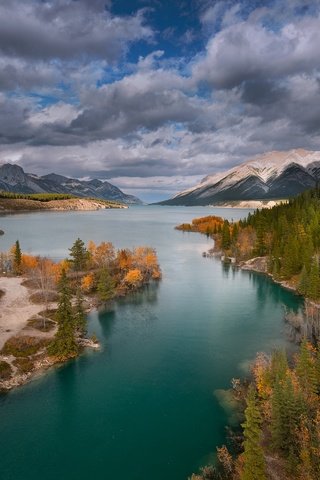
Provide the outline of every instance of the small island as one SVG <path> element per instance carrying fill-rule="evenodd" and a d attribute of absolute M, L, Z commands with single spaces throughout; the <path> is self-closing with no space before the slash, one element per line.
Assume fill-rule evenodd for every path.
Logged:
<path fill-rule="evenodd" d="M 87 338 L 86 313 L 96 307 L 104 308 L 118 297 L 126 295 L 161 279 L 161 272 L 155 250 L 150 247 L 141 246 L 133 249 L 124 249 L 116 250 L 111 242 L 103 242 L 98 245 L 90 241 L 87 247 L 79 237 L 69 250 L 69 258 L 55 263 L 49 258 L 29 255 L 22 252 L 18 240 L 8 252 L 1 252 L 0 257 L 0 268 L 2 273 L 0 280 L 0 390 L 8 390 L 24 383 L 48 367 L 78 356 L 85 347 L 99 348 L 96 337 Z"/>

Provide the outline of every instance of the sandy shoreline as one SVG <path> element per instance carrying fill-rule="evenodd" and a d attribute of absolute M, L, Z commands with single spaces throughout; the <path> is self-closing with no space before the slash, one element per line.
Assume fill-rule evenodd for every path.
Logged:
<path fill-rule="evenodd" d="M 26 326 L 29 319 L 43 310 L 44 306 L 40 304 L 34 304 L 30 301 L 28 289 L 24 286 L 22 284 L 25 279 L 22 277 L 0 277 L 0 290 L 4 291 L 4 295 L 0 298 L 0 350 L 9 338 L 20 333 Z M 41 333 L 36 331 L 33 334 L 35 335 Z"/>

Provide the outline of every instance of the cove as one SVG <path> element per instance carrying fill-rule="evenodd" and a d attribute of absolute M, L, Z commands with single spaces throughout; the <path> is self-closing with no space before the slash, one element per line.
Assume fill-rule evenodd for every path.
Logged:
<path fill-rule="evenodd" d="M 211 247 L 212 241 L 197 234 L 185 234 L 173 229 L 176 224 L 191 221 L 194 217 L 211 214 L 237 219 L 246 214 L 243 210 L 149 206 L 96 212 L 38 213 L 0 217 L 0 228 L 6 232 L 0 240 L 0 250 L 5 250 L 18 238 L 24 251 L 59 258 L 66 256 L 75 238 L 112 241 L 117 248 L 150 245 L 157 249 L 163 276 L 162 282 L 118 302 L 107 312 L 92 312 L 89 316 L 90 331 L 96 333 L 102 344 L 101 352 L 88 352 L 76 360 L 52 370 L 36 381 L 0 397 L 0 479 L 5 480 L 57 479 L 184 480 L 211 458 L 216 446 L 225 441 L 225 426 L 229 420 L 214 391 L 229 387 L 232 377 L 244 376 L 249 361 L 253 359 L 257 351 L 270 351 L 274 348 L 288 346 L 282 320 L 283 306 L 296 311 L 301 305 L 299 298 L 275 284 L 264 276 L 227 268 L 215 259 L 202 258 L 201 253 Z"/>

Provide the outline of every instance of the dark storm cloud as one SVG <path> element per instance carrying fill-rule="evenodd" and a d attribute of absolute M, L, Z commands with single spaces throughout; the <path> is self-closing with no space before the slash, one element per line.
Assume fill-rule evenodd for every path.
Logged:
<path fill-rule="evenodd" d="M 113 17 L 104 7 L 105 2 L 96 1 L 92 2 L 80 0 L 62 0 L 41 2 L 37 0 L 14 0 L 0 4 L 0 50 L 5 56 L 36 60 L 44 60 L 59 59 L 64 60 L 90 58 L 100 58 L 110 61 L 116 60 L 126 47 L 127 43 L 137 40 L 150 38 L 152 34 L 151 29 L 143 24 L 143 17 L 141 12 L 129 17 Z"/>

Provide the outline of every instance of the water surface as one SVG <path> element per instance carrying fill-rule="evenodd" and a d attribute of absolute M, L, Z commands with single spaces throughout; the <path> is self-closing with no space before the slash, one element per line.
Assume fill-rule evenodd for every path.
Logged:
<path fill-rule="evenodd" d="M 6 249 L 18 238 L 24 251 L 61 258 L 67 254 L 68 248 L 78 236 L 84 240 L 112 241 L 117 248 L 150 245 L 157 249 L 163 273 L 163 281 L 115 304 L 111 311 L 103 313 L 93 312 L 89 318 L 90 331 L 96 333 L 102 344 L 101 352 L 90 352 L 60 368 L 54 369 L 40 379 L 0 397 L 0 449 L 1 453 L 0 476 L 2 480 L 60 479 L 184 480 L 211 457 L 217 446 L 225 440 L 225 425 L 229 419 L 214 394 L 216 390 L 228 388 L 231 378 L 244 375 L 249 361 L 261 350 L 267 351 L 287 345 L 282 319 L 283 307 L 298 309 L 299 299 L 262 276 L 223 267 L 216 259 L 202 258 L 201 253 L 210 247 L 212 241 L 203 236 L 178 232 L 173 227 L 178 223 L 189 221 L 196 216 L 215 214 L 236 219 L 245 214 L 244 210 L 203 208 L 161 207 L 156 206 L 94 212 L 38 213 L 0 217 L 0 226 L 6 233 L 0 240 L 0 250 Z"/>

